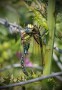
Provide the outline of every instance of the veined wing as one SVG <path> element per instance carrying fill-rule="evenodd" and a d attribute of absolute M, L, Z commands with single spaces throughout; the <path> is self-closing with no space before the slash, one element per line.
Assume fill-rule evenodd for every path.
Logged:
<path fill-rule="evenodd" d="M 34 26 L 33 30 L 32 31 L 32 38 L 33 36 L 32 40 L 33 46 L 32 47 L 33 51 L 31 57 L 35 62 L 37 61 L 41 62 L 42 67 L 43 65 L 43 51 L 42 40 L 40 32 L 38 27 Z"/>

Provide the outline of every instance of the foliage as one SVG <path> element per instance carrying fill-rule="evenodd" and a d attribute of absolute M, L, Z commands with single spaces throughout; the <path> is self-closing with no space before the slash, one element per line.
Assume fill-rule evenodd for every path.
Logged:
<path fill-rule="evenodd" d="M 42 53 L 43 51 L 44 59 L 46 55 L 45 54 L 46 46 L 48 46 L 48 42 L 50 37 L 49 36 L 49 28 L 50 30 L 48 23 L 47 14 L 48 14 L 47 10 L 48 2 L 47 0 L 9 0 L 1 0 L 0 3 L 0 18 L 3 18 L 9 21 L 10 22 L 15 23 L 21 25 L 24 29 L 27 25 L 28 24 L 32 24 L 38 26 L 41 34 L 42 35 L 45 30 L 47 32 L 43 35 L 42 40 L 43 47 L 40 49 L 44 48 L 43 49 Z M 12 65 L 16 63 L 20 63 L 20 60 L 19 60 L 22 54 L 22 44 L 20 35 L 18 33 L 10 34 L 8 28 L 2 25 L 0 25 L 0 69 L 1 69 L 9 65 Z M 14 83 L 22 81 L 27 81 L 27 80 L 39 77 L 43 75 L 42 72 L 43 71 L 34 67 L 33 70 L 31 66 L 31 68 L 27 67 L 27 70 L 29 74 L 29 76 L 24 75 L 23 71 L 22 71 L 21 67 L 17 67 L 19 68 L 12 68 L 7 70 L 3 72 L 0 72 L 0 86 L 5 85 L 12 83 Z M 36 89 L 42 90 L 40 89 L 45 90 L 46 87 L 46 90 L 59 90 L 59 88 L 62 88 L 61 83 L 60 81 L 54 78 L 50 78 L 52 79 L 47 79 L 46 81 L 42 82 L 36 82 L 32 84 L 26 85 L 19 87 L 17 87 L 11 88 L 15 90 L 15 88 L 17 89 L 21 88 L 21 90 L 25 90 L 23 89 L 30 90 L 38 90 Z M 62 41 L 61 43 L 62 37 L 62 13 L 61 9 L 62 7 L 61 0 L 59 1 L 57 0 L 56 3 L 56 12 L 54 12 L 56 21 L 55 20 L 56 30 L 54 34 L 55 35 L 54 42 L 54 46 L 56 46 L 62 49 Z M 28 58 L 28 59 L 30 58 L 29 64 L 30 63 L 35 66 L 36 64 L 39 68 L 39 65 L 41 65 L 42 59 L 39 46 L 33 39 L 34 38 L 31 38 L 30 47 L 29 51 L 30 51 Z M 46 64 L 44 60 L 43 61 L 43 68 L 45 65 L 48 66 L 50 69 L 49 65 L 50 66 L 52 65 L 52 69 L 51 72 L 56 72 L 60 71 L 61 68 L 58 67 L 57 63 L 61 63 L 58 65 L 62 65 L 62 54 L 61 54 L 52 48 L 53 53 L 54 51 L 52 58 L 52 63 L 51 65 L 49 61 L 48 63 L 50 64 L 48 65 L 46 60 Z M 48 72 L 47 68 L 46 70 L 46 74 Z M 57 3 L 57 2 L 59 2 L 59 7 Z M 50 17 L 50 20 L 54 23 L 51 19 Z M 51 28 L 51 32 L 52 34 L 52 30 Z M 50 11 L 49 12 L 50 14 Z"/>

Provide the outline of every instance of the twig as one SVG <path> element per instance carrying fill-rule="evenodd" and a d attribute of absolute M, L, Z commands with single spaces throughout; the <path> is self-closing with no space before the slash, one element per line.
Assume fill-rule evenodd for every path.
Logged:
<path fill-rule="evenodd" d="M 17 27 L 18 29 L 23 30 L 23 28 L 15 23 L 11 23 L 6 20 L 7 19 L 0 18 L 0 23 L 5 26 L 8 27 L 10 26 L 8 25 L 14 26 L 12 27 Z"/>
<path fill-rule="evenodd" d="M 62 49 L 57 48 L 59 47 L 54 47 L 55 50 L 62 54 Z"/>
<path fill-rule="evenodd" d="M 62 71 L 62 65 L 58 60 L 58 58 L 54 52 L 53 55 L 54 60 L 61 71 Z"/>
<path fill-rule="evenodd" d="M 10 84 L 5 86 L 0 86 L 0 89 L 3 89 L 16 86 L 19 86 L 31 83 L 39 81 L 50 78 L 55 77 L 59 75 L 62 75 L 62 72 L 56 72 L 58 73 L 54 73 L 47 76 L 41 76 L 41 77 L 29 80 L 17 83 Z"/>
<path fill-rule="evenodd" d="M 17 68 L 22 66 L 19 64 L 12 64 L 14 65 L 9 65 L 4 68 L 0 69 L 0 72 L 2 72 L 9 69 L 13 68 Z M 32 65 L 34 66 L 25 66 L 28 68 L 34 68 L 40 70 L 44 69 L 43 68 L 43 67 Z"/>
<path fill-rule="evenodd" d="M 57 79 L 62 82 L 62 77 L 60 76 L 56 76 Z"/>
<path fill-rule="evenodd" d="M 4 19 L 0 18 L 0 24 L 4 25 L 5 27 L 9 28 L 9 32 L 12 33 L 17 32 L 21 32 L 21 30 L 25 30 L 25 29 L 21 27 L 22 26 L 15 24 L 17 23 L 11 23 Z"/>

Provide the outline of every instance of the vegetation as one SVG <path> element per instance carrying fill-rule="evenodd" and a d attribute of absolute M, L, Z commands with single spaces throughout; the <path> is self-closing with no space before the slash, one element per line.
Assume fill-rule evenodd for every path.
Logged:
<path fill-rule="evenodd" d="M 62 1 L 60 0 L 0 0 L 0 89 L 6 88 L 4 89 L 6 90 L 7 88 L 10 90 L 15 90 L 19 89 L 24 90 L 46 90 L 61 90 L 62 88 Z M 21 59 L 23 54 L 25 61 L 23 62 Z M 28 50 L 28 54 L 24 53 L 25 49 L 26 49 L 26 53 Z M 25 68 L 28 73 L 28 75 L 26 75 Z M 26 34 L 27 32 L 27 30 L 29 30 L 28 34 Z M 20 31 L 19 28 L 23 29 Z M 16 25 L 12 27 L 11 25 Z M 23 32 L 25 32 L 21 34 L 21 31 Z M 23 65 L 23 64 L 25 64 L 24 68 Z M 3 20 L 7 20 L 6 22 Z M 2 23 L 3 21 L 4 25 Z M 21 60 L 22 61 L 22 65 L 21 62 Z M 25 30 L 26 32 L 23 31 Z M 22 35 L 24 34 L 25 36 Z"/>

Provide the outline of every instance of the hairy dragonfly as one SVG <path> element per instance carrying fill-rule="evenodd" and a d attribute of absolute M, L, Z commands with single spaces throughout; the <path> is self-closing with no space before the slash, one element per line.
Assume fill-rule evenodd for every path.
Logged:
<path fill-rule="evenodd" d="M 40 59 L 42 64 L 43 64 L 43 53 L 42 44 L 42 40 L 40 32 L 38 27 L 36 26 L 34 26 L 30 24 L 30 25 L 27 26 L 25 30 L 26 31 L 21 31 L 21 38 L 23 46 L 23 50 L 24 56 L 22 56 L 21 60 L 21 64 L 23 71 L 27 76 L 28 74 L 25 68 L 24 61 L 24 60 L 28 55 L 30 52 L 31 56 L 30 54 L 32 61 L 34 58 L 37 62 L 38 59 L 40 63 Z M 31 51 L 30 49 L 31 47 Z"/>

